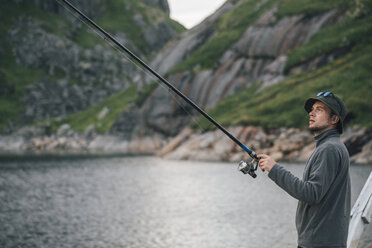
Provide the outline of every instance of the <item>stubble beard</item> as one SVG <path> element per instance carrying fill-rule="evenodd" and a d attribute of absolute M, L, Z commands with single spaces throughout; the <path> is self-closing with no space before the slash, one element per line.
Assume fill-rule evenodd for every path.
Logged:
<path fill-rule="evenodd" d="M 308 128 L 309 130 L 312 134 L 319 133 L 320 133 L 328 128 L 329 128 L 330 125 L 322 125 L 324 126 L 320 126 L 310 127 Z"/>

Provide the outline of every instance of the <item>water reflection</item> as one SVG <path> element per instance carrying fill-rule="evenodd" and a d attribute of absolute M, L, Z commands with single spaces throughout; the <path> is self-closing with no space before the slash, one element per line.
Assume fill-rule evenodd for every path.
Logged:
<path fill-rule="evenodd" d="M 297 202 L 268 179 L 266 175 L 259 173 L 258 178 L 254 179 L 237 171 L 237 164 L 166 161 L 151 157 L 126 157 L 128 158 L 74 159 L 50 158 L 45 160 L 21 161 L 1 161 L 0 169 L 0 247 L 179 247 L 296 247 L 296 233 L 294 225 L 295 210 Z M 371 171 L 372 166 L 352 166 L 353 203 Z M 286 165 L 296 175 L 302 175 L 303 165 Z M 365 235 L 361 248 L 372 247 L 369 235 Z"/>

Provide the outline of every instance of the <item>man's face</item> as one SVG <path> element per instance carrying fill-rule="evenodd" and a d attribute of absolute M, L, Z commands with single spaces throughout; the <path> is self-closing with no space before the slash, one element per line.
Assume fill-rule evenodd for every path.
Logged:
<path fill-rule="evenodd" d="M 330 129 L 334 127 L 335 122 L 331 119 L 330 114 L 331 114 L 331 110 L 328 106 L 323 103 L 319 101 L 316 101 L 312 107 L 312 109 L 309 113 L 309 127 L 310 131 L 314 132 L 316 135 L 322 132 Z"/>

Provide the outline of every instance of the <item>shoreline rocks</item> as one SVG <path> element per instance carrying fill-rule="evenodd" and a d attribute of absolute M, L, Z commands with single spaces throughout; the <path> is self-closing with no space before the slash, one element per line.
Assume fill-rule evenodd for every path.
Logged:
<path fill-rule="evenodd" d="M 36 135 L 41 133 L 34 130 L 23 131 L 16 134 L 0 136 L 0 154 L 13 154 L 60 155 L 100 155 L 121 154 L 144 155 L 155 155 L 166 159 L 177 160 L 220 161 L 236 162 L 243 160 L 250 160 L 249 155 L 233 142 L 224 134 L 218 130 L 206 132 L 197 132 L 188 127 L 171 139 L 165 139 L 160 136 L 146 136 L 127 141 L 124 137 L 112 135 L 85 134 L 59 132 L 59 135 Z M 244 144 L 255 152 L 268 154 L 279 162 L 305 162 L 315 149 L 315 145 L 312 134 L 306 130 L 291 128 L 283 128 L 268 130 L 259 127 L 247 126 L 228 127 L 228 131 Z M 372 164 L 372 134 L 357 126 L 347 129 L 341 137 L 349 151 L 352 163 L 365 164 Z"/>
<path fill-rule="evenodd" d="M 36 137 L 28 138 L 26 137 L 13 135 L 9 136 L 0 136 L 0 154 L 4 155 L 9 154 L 21 154 L 50 155 L 73 155 L 100 154 L 104 155 L 117 154 L 139 154 L 137 155 L 153 154 L 153 151 L 159 149 L 164 145 L 164 141 L 157 137 L 145 137 L 130 141 L 124 140 L 119 137 L 111 135 L 95 135 L 94 137 L 90 138 L 75 134 L 71 136 L 64 136 L 60 137 L 52 135 L 53 136 Z"/>
<path fill-rule="evenodd" d="M 283 128 L 272 130 L 265 130 L 262 128 L 249 126 L 245 127 L 232 127 L 227 130 L 240 140 L 244 144 L 256 152 L 268 154 L 275 160 L 279 162 L 306 162 L 316 147 L 312 134 L 306 130 L 291 128 L 287 129 Z M 156 154 L 166 159 L 185 160 L 222 161 L 236 162 L 242 160 L 250 160 L 249 155 L 234 143 L 225 135 L 218 130 L 205 133 L 193 133 L 189 128 L 185 128 L 180 134 L 173 139 Z M 341 138 L 349 151 L 352 163 L 365 164 L 372 164 L 372 134 L 361 128 L 357 127 L 353 127 L 346 130 Z"/>

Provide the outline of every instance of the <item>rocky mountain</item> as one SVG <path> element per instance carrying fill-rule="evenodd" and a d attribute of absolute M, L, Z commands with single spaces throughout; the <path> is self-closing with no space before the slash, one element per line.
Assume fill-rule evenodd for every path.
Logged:
<path fill-rule="evenodd" d="M 318 0 L 228 0 L 214 13 L 194 28 L 186 30 L 169 18 L 168 2 L 160 0 L 94 1 L 72 1 L 76 5 L 133 51 L 177 88 L 224 126 L 236 131 L 245 143 L 254 142 L 258 148 L 279 154 L 281 158 L 288 159 L 307 152 L 306 148 L 311 142 L 308 134 L 304 133 L 307 117 L 303 107 L 304 100 L 320 91 L 330 90 L 343 98 L 348 108 L 347 126 L 351 127 L 345 140 L 352 155 L 367 154 L 353 161 L 371 161 L 371 103 L 366 96 L 371 93 L 372 29 L 371 15 L 372 5 L 370 0 L 334 0 L 325 2 Z M 7 0 L 0 12 L 0 100 L 1 128 L 3 133 L 13 133 L 21 136 L 7 140 L 14 145 L 15 149 L 49 151 L 61 150 L 83 152 L 147 152 L 163 149 L 160 153 L 166 156 L 178 158 L 206 157 L 206 154 L 220 154 L 217 159 L 232 160 L 243 155 L 217 134 L 193 135 L 199 132 L 203 133 L 214 128 L 180 98 L 176 96 L 154 77 L 136 66 L 103 41 L 92 35 L 93 31 L 83 24 L 57 1 L 37 1 Z M 307 140 L 292 147 L 289 138 L 278 144 L 273 140 L 293 135 L 295 140 L 305 136 Z M 195 128 L 193 132 L 188 128 L 190 124 Z"/>
<path fill-rule="evenodd" d="M 333 76 L 336 69 L 349 56 L 355 61 L 358 57 L 357 53 L 365 53 L 370 46 L 363 46 L 371 40 L 371 1 L 332 1 L 326 4 L 320 1 L 309 2 L 304 1 L 262 1 L 228 1 L 219 9 L 196 27 L 183 33 L 156 56 L 150 64 L 168 79 L 172 84 L 205 110 L 214 111 L 212 115 L 229 126 L 238 124 L 259 125 L 266 127 L 305 127 L 305 112 L 302 117 L 294 107 L 293 102 L 302 109 L 304 99 L 326 89 L 333 90 L 343 98 L 350 109 L 349 121 L 371 127 L 367 118 L 363 117 L 364 109 L 372 107 L 369 103 L 361 98 L 351 97 L 347 94 L 352 88 L 355 95 L 361 95 L 364 90 L 371 92 L 369 73 L 360 72 L 362 88 L 357 87 L 353 78 L 338 82 Z M 154 87 L 141 107 L 136 112 L 141 124 L 139 129 L 146 134 L 161 133 L 166 136 L 175 136 L 186 126 L 195 121 L 195 112 L 179 98 L 174 96 L 164 87 Z M 273 101 L 271 107 L 265 107 L 268 111 L 261 111 L 242 119 L 242 109 L 248 109 L 244 103 L 249 97 L 254 103 L 251 108 L 264 108 L 262 101 L 256 102 L 260 92 L 269 92 L 268 89 L 277 91 L 270 96 L 282 100 L 277 102 Z M 218 108 L 228 96 L 232 95 L 231 102 L 243 90 L 246 94 L 246 99 L 242 95 L 238 104 Z M 278 86 L 290 81 L 306 81 L 307 89 Z M 288 109 L 289 116 L 276 117 L 272 113 Z M 365 66 L 371 61 L 371 57 L 366 57 L 360 67 Z M 329 83 L 320 82 L 317 75 L 321 74 Z M 261 114 L 267 114 L 270 122 L 259 118 Z M 125 122 L 119 118 L 116 126 L 124 126 Z M 254 94 L 248 94 L 244 89 L 250 89 Z M 353 71 L 344 71 L 349 76 Z M 299 75 L 304 75 L 304 79 L 299 79 Z M 290 99 L 292 102 L 284 106 Z M 155 79 L 147 78 L 149 82 Z M 276 107 L 283 106 L 281 110 Z M 291 96 L 286 99 L 286 94 Z"/>

